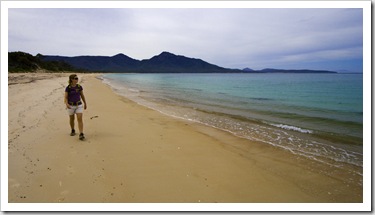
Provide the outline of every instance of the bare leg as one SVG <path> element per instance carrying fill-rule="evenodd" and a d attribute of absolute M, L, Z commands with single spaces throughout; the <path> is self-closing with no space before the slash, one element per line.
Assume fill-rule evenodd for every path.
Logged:
<path fill-rule="evenodd" d="M 82 120 L 83 116 L 82 118 L 83 114 L 81 113 L 77 113 L 78 126 L 80 134 L 81 133 L 83 133 L 83 118 Z"/>
<path fill-rule="evenodd" d="M 70 124 L 72 131 L 74 128 L 74 118 L 75 120 L 74 114 L 69 116 L 70 118 Z"/>

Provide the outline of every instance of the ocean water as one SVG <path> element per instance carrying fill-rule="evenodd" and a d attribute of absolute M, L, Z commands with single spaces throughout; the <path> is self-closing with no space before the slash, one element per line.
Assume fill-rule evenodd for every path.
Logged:
<path fill-rule="evenodd" d="M 316 161 L 338 167 L 349 165 L 359 168 L 357 174 L 362 174 L 363 156 L 363 74 L 285 74 L 280 73 L 258 74 L 240 74 L 103 74 L 103 81 L 109 85 L 118 93 L 140 104 L 154 109 L 168 115 L 200 123 L 227 131 L 237 136 L 281 148 Z"/>

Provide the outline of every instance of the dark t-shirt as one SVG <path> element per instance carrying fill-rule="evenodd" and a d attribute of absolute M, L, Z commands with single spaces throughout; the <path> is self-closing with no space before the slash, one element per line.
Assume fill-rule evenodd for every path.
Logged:
<path fill-rule="evenodd" d="M 66 87 L 65 92 L 68 92 L 68 102 L 73 102 L 75 103 L 81 100 L 80 92 L 84 90 L 83 89 L 82 86 L 77 84 L 75 87 L 70 86 L 70 85 Z"/>

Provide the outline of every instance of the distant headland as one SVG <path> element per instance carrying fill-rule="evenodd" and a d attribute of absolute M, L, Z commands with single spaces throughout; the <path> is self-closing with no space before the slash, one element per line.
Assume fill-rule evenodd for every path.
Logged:
<path fill-rule="evenodd" d="M 23 52 L 8 52 L 8 72 L 30 72 L 40 70 L 44 70 L 54 72 L 70 71 L 85 72 L 116 73 L 338 73 L 333 71 L 319 70 L 310 70 L 306 69 L 296 70 L 272 69 L 253 70 L 248 68 L 242 69 L 236 69 L 224 68 L 207 62 L 200 59 L 186 57 L 181 55 L 176 55 L 166 51 L 149 59 L 141 60 L 134 59 L 122 53 L 112 56 L 78 56 L 74 57 L 58 56 L 37 54 L 36 56 Z"/>

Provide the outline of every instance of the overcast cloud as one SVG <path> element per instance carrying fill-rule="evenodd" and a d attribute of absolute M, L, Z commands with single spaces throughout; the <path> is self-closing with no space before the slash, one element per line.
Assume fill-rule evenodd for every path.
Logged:
<path fill-rule="evenodd" d="M 362 72 L 363 46 L 363 30 L 362 9 L 257 9 L 253 8 L 243 9 L 18 9 L 10 8 L 8 32 L 9 38 L 9 51 L 23 51 L 34 54 L 73 56 L 86 55 L 97 55 L 112 56 L 119 53 L 123 53 L 135 59 L 147 59 L 159 54 L 163 51 L 167 51 L 180 55 L 202 59 L 210 63 L 229 68 L 243 68 L 248 67 L 254 69 L 272 68 L 291 69 L 306 69 L 348 70 L 354 72 Z"/>

